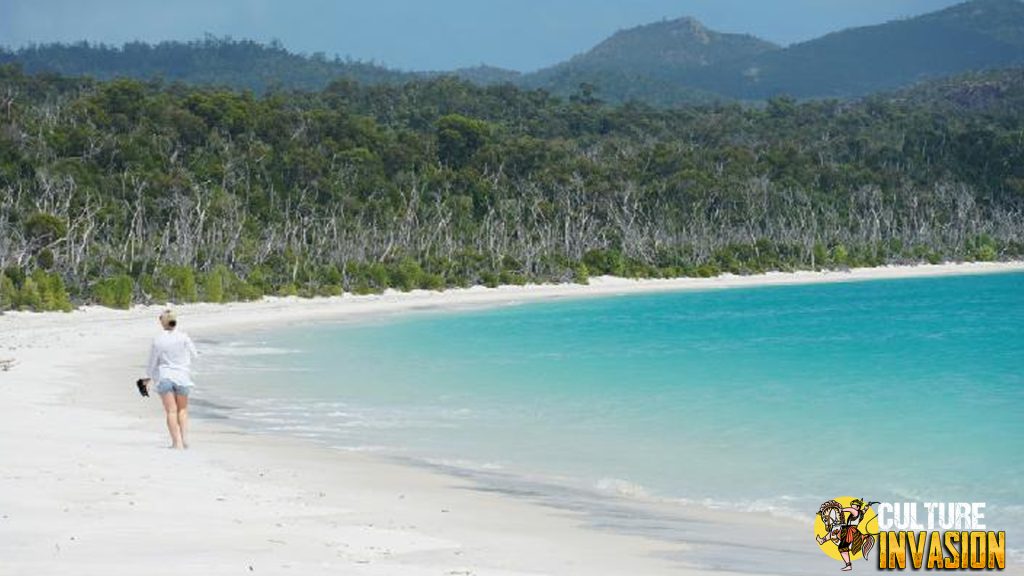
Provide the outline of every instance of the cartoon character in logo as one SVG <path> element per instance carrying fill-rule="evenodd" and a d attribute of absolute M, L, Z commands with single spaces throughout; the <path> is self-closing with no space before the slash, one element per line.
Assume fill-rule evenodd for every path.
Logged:
<path fill-rule="evenodd" d="M 829 542 L 837 546 L 840 557 L 844 563 L 843 572 L 852 570 L 851 557 L 861 553 L 866 561 L 870 551 L 874 545 L 874 535 L 862 533 L 859 528 L 871 506 L 879 502 L 870 502 L 866 503 L 861 499 L 853 498 L 848 506 L 844 507 L 838 500 L 831 500 L 822 504 L 818 512 L 826 532 L 823 537 L 816 534 L 815 538 L 819 546 L 825 546 Z"/>

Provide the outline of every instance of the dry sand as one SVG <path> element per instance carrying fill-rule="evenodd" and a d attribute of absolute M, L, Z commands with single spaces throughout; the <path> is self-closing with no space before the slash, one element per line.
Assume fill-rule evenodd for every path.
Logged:
<path fill-rule="evenodd" d="M 194 420 L 193 449 L 169 451 L 158 400 L 138 398 L 131 383 L 139 376 L 160 306 L 118 311 L 90 307 L 68 314 L 7 313 L 0 317 L 0 358 L 17 360 L 9 371 L 0 371 L 0 575 L 319 574 L 386 575 L 634 575 L 689 574 L 731 563 L 728 554 L 757 558 L 757 551 L 740 546 L 753 534 L 768 533 L 783 556 L 744 567 L 763 574 L 813 573 L 837 567 L 816 562 L 808 525 L 774 518 L 694 509 L 687 513 L 696 527 L 694 543 L 632 535 L 595 527 L 586 514 L 477 488 L 470 480 L 366 455 L 336 451 L 294 439 L 261 436 L 213 420 Z M 527 286 L 307 300 L 269 298 L 255 303 L 179 306 L 183 327 L 196 337 L 274 325 L 354 318 L 419 310 L 493 306 L 537 300 L 661 291 L 1024 271 L 1024 263 L 880 268 L 839 273 L 804 273 L 725 278 L 641 281 L 601 278 L 586 286 Z M 717 540 L 718 558 L 698 553 L 701 540 Z M 793 564 L 786 565 L 785 551 L 794 550 Z"/>

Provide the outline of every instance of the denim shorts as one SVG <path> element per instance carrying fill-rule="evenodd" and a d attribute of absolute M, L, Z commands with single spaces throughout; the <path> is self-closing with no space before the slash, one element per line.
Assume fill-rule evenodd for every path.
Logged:
<path fill-rule="evenodd" d="M 157 390 L 158 394 L 161 395 L 167 394 L 172 392 L 176 395 L 188 397 L 193 386 L 187 386 L 179 384 L 170 380 L 162 380 L 158 383 Z"/>

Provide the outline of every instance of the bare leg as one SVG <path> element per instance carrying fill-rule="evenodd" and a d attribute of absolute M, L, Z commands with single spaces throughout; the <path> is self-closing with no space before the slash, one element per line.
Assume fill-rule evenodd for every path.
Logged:
<path fill-rule="evenodd" d="M 850 553 L 847 549 L 847 551 L 841 551 L 840 554 L 842 558 L 846 565 L 840 570 L 845 571 L 850 571 L 852 568 L 850 558 Z"/>
<path fill-rule="evenodd" d="M 173 397 L 175 398 L 177 413 L 177 421 L 180 432 L 181 444 L 182 448 L 188 448 L 187 438 L 188 422 L 188 395 L 176 395 Z"/>
<path fill-rule="evenodd" d="M 169 392 L 161 395 L 161 399 L 165 410 L 166 423 L 172 442 L 171 448 L 178 449 L 183 448 L 182 437 L 177 411 L 177 406 L 174 394 Z"/>

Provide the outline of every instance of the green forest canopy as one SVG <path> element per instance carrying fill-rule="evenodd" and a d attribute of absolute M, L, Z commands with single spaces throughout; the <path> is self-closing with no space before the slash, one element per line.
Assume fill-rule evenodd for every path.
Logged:
<path fill-rule="evenodd" d="M 132 302 L 218 302 L 279 294 L 315 295 L 542 281 L 579 281 L 600 273 L 636 277 L 704 276 L 918 262 L 1020 258 L 1024 253 L 1024 87 L 1021 71 L 979 74 L 852 103 L 774 99 L 760 109 L 722 104 L 663 111 L 635 103 L 612 107 L 588 96 L 562 100 L 509 86 L 476 87 L 447 77 L 374 87 L 341 80 L 320 91 L 247 92 L 120 79 L 108 81 L 24 74 L 15 66 L 3 66 L 0 77 L 0 309 L 67 309 L 76 301 L 125 307 Z"/>

